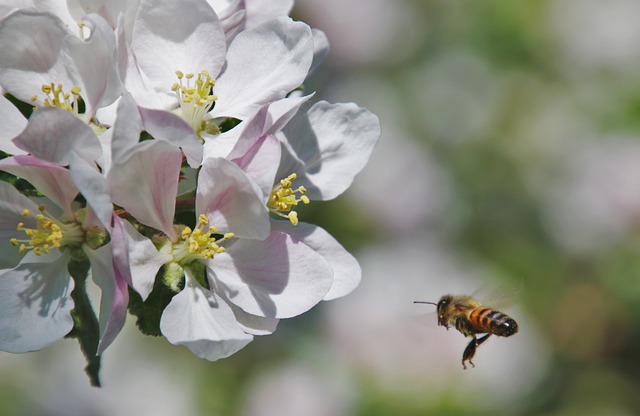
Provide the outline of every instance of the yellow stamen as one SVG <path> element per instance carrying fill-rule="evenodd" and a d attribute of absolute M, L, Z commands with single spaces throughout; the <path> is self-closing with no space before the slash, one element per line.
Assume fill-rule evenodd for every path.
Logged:
<path fill-rule="evenodd" d="M 44 214 L 46 207 L 42 205 L 38 207 L 39 213 L 34 215 L 27 209 L 22 211 L 20 215 L 33 218 L 36 222 L 36 228 L 26 228 L 25 223 L 19 222 L 15 228 L 26 235 L 27 239 L 22 239 L 12 238 L 10 241 L 12 245 L 19 247 L 19 253 L 24 254 L 27 250 L 31 250 L 37 255 L 41 255 L 50 251 L 51 247 L 59 248 L 63 245 L 80 244 L 84 239 L 84 231 L 79 224 L 75 223 L 64 224 L 51 218 Z"/>
<path fill-rule="evenodd" d="M 204 70 L 197 74 L 191 73 L 186 74 L 181 71 L 176 71 L 178 82 L 171 87 L 171 90 L 176 93 L 180 106 L 180 116 L 191 125 L 194 130 L 198 133 L 203 130 L 203 119 L 205 115 L 211 108 L 217 97 L 212 93 L 212 89 L 215 83 L 207 71 Z"/>
<path fill-rule="evenodd" d="M 274 186 L 267 203 L 267 206 L 272 213 L 281 217 L 286 218 L 294 225 L 298 225 L 298 214 L 294 210 L 298 203 L 309 204 L 310 200 L 305 194 L 307 191 L 305 187 L 301 186 L 296 189 L 292 189 L 292 183 L 298 176 L 294 173 L 293 173 L 280 181 L 278 185 Z M 295 195 L 300 193 L 300 198 Z"/>
<path fill-rule="evenodd" d="M 195 229 L 185 227 L 181 233 L 182 241 L 175 244 L 173 250 L 174 261 L 180 264 L 187 264 L 195 260 L 212 259 L 215 255 L 225 251 L 224 247 L 218 246 L 220 242 L 234 237 L 234 233 L 227 233 L 220 237 L 216 236 L 218 230 L 213 226 L 208 226 L 209 222 L 207 217 L 203 214 L 199 216 L 198 223 Z"/>

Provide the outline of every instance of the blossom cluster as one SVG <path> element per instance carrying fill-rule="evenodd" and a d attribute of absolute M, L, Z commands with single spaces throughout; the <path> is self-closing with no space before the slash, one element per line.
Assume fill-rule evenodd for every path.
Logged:
<path fill-rule="evenodd" d="M 326 231 L 299 218 L 298 206 L 337 197 L 345 191 L 368 160 L 381 132 L 377 116 L 353 103 L 313 102 L 313 94 L 305 94 L 302 84 L 329 52 L 324 34 L 288 16 L 293 1 L 189 0 L 77 1 L 0 4 L 0 151 L 4 154 L 0 164 L 0 246 L 0 350 L 17 353 L 39 350 L 66 336 L 78 338 L 89 363 L 87 370 L 97 385 L 96 361 L 122 329 L 128 311 L 135 316 L 142 333 L 164 336 L 171 344 L 183 345 L 197 356 L 212 361 L 234 354 L 258 335 L 272 334 L 280 320 L 302 314 L 320 302 L 345 296 L 359 284 L 361 272 L 357 261 Z M 87 292 L 87 276 L 101 289 L 99 313 L 96 319 Z"/>

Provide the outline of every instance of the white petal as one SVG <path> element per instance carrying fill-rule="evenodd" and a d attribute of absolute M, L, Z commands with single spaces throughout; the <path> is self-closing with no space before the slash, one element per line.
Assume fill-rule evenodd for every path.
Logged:
<path fill-rule="evenodd" d="M 196 212 L 208 216 L 209 224 L 218 228 L 222 233 L 233 232 L 237 237 L 256 238 L 266 238 L 269 232 L 269 215 L 261 191 L 257 186 L 237 165 L 223 158 L 214 158 L 205 160 L 199 174 L 196 201 Z"/>
<path fill-rule="evenodd" d="M 195 279 L 187 277 L 187 283 L 182 291 L 173 297 L 171 301 L 162 314 L 160 325 L 162 333 L 171 344 L 183 345 L 189 349 L 198 357 L 213 361 L 230 356 L 244 347 L 254 338 L 250 335 L 245 333 L 239 326 L 233 313 L 228 305 L 211 291 L 205 289 L 195 283 Z"/>
<path fill-rule="evenodd" d="M 301 222 L 294 226 L 289 221 L 272 221 L 272 229 L 285 232 L 291 236 L 295 240 L 301 241 L 317 252 L 318 254 L 322 255 L 332 268 L 333 272 L 333 283 L 328 293 L 324 296 L 323 300 L 332 300 L 347 295 L 357 287 L 361 280 L 361 269 L 357 260 L 336 240 L 325 230 L 314 225 Z"/>
<path fill-rule="evenodd" d="M 74 182 L 99 220 L 102 226 L 108 229 L 111 224 L 111 218 L 113 211 L 109 187 L 105 177 L 99 172 L 93 163 L 89 164 L 85 160 L 75 157 L 73 153 L 71 156 L 69 171 Z"/>
<path fill-rule="evenodd" d="M 54 107 L 46 107 L 37 110 L 32 114 L 26 127 L 14 140 L 16 146 L 43 160 L 63 165 L 69 165 L 69 156 L 71 152 L 88 161 L 100 161 L 102 151 L 99 140 L 92 129 L 75 116 L 64 110 Z"/>
<path fill-rule="evenodd" d="M 177 237 L 173 225 L 173 219 L 175 211 L 175 204 L 182 158 L 180 150 L 166 142 L 153 140 L 143 142 L 137 145 L 133 154 L 126 160 L 113 165 L 108 174 L 108 178 L 112 191 L 112 199 L 114 203 L 123 207 L 140 222 L 163 232 L 173 241 Z"/>
<path fill-rule="evenodd" d="M 27 120 L 13 104 L 8 99 L 1 95 L 0 96 L 0 117 L 3 121 L 0 125 L 0 150 L 11 155 L 18 154 L 25 154 L 26 152 L 16 146 L 11 140 L 20 134 L 27 124 Z"/>
<path fill-rule="evenodd" d="M 101 288 L 101 296 L 99 318 L 99 323 L 100 341 L 98 349 L 98 354 L 100 354 L 110 345 L 121 330 L 125 323 L 128 300 L 128 289 L 126 281 L 120 276 L 114 268 L 112 252 L 112 242 L 94 251 L 87 246 L 83 246 L 84 251 L 88 258 L 91 264 L 91 274 L 93 281 Z"/>
<path fill-rule="evenodd" d="M 69 170 L 56 164 L 41 161 L 41 160 L 30 155 L 18 155 L 6 159 L 0 160 L 0 170 L 7 172 L 24 179 L 30 183 L 40 192 L 60 207 L 70 219 L 74 218 L 74 214 L 71 208 L 71 203 L 79 192 L 73 181 Z"/>
<path fill-rule="evenodd" d="M 133 288 L 139 293 L 144 301 L 152 291 L 157 273 L 162 266 L 172 260 L 172 255 L 160 253 L 149 239 L 141 234 L 127 221 L 121 221 L 126 234 L 129 252 L 129 264 L 131 272 L 132 284 Z"/>
<path fill-rule="evenodd" d="M 344 192 L 351 184 L 356 174 L 360 172 L 368 161 L 375 145 L 380 137 L 380 126 L 378 118 L 367 110 L 352 103 L 342 104 L 330 104 L 326 102 L 318 102 L 305 114 L 300 112 L 283 130 L 287 140 L 278 177 L 295 172 L 299 175 L 295 185 L 302 185 L 307 188 L 309 199 L 330 200 Z"/>
<path fill-rule="evenodd" d="M 298 315 L 308 310 L 322 300 L 332 285 L 332 271 L 325 259 L 303 243 L 295 241 L 285 233 L 273 231 L 267 240 L 257 240 L 241 239 L 229 246 L 226 252 L 216 255 L 214 259 L 208 262 L 209 275 L 219 281 L 229 300 L 250 314 L 274 318 L 286 318 Z"/>
<path fill-rule="evenodd" d="M 41 256 L 40 263 L 23 263 L 14 269 L 0 275 L 0 350 L 17 353 L 39 350 L 64 337 L 74 327 L 70 313 L 74 306 L 70 294 L 73 288 L 73 283 L 67 271 L 67 258 L 57 251 Z"/>
<path fill-rule="evenodd" d="M 12 186 L 6 182 L 0 181 L 0 252 L 3 254 L 0 257 L 0 269 L 12 268 L 16 266 L 22 256 L 19 252 L 17 247 L 14 247 L 10 242 L 11 238 L 25 238 L 24 232 L 17 231 L 17 224 L 23 222 L 26 228 L 34 228 L 36 224 L 34 219 L 20 215 L 23 209 L 28 209 L 33 213 L 37 212 L 37 204 L 33 201 L 21 194 Z"/>
<path fill-rule="evenodd" d="M 41 85 L 48 85 L 53 82 L 62 84 L 65 91 L 70 91 L 74 84 L 68 77 L 63 62 L 58 59 L 64 37 L 70 33 L 60 20 L 53 15 L 39 13 L 32 10 L 20 10 L 8 16 L 0 22 L 0 84 L 21 101 L 29 102 L 35 93 L 41 96 Z"/>
<path fill-rule="evenodd" d="M 140 108 L 140 115 L 142 118 L 145 130 L 156 139 L 165 141 L 177 147 L 181 148 L 187 159 L 188 164 L 195 169 L 201 164 L 203 151 L 202 146 L 196 134 L 189 124 L 180 117 L 168 111 Z"/>
<path fill-rule="evenodd" d="M 179 70 L 185 73 L 198 73 L 203 70 L 208 70 L 212 77 L 218 74 L 224 63 L 226 48 L 226 42 L 222 27 L 214 11 L 206 2 L 194 0 L 183 0 L 179 2 L 172 0 L 142 0 L 135 18 L 131 43 L 131 47 L 135 55 L 136 62 L 144 76 L 154 90 L 171 93 L 170 88 L 177 80 L 175 71 Z"/>
<path fill-rule="evenodd" d="M 268 1 L 260 0 L 245 0 L 247 15 L 247 19 L 246 28 L 252 28 L 265 22 L 272 19 L 283 16 L 288 16 L 293 7 L 294 1 L 292 0 L 272 0 Z"/>
<path fill-rule="evenodd" d="M 216 116 L 225 116 L 245 119 L 255 112 L 260 106 L 285 97 L 288 93 L 302 84 L 312 63 L 313 55 L 313 38 L 310 28 L 305 24 L 283 17 L 265 23 L 251 30 L 244 31 L 237 35 L 229 47 L 225 71 L 218 79 L 213 92 L 219 97 L 211 113 Z"/>

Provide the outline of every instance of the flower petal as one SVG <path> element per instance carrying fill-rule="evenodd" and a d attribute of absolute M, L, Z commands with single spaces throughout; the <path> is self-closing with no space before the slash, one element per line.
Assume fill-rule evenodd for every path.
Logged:
<path fill-rule="evenodd" d="M 205 289 L 195 282 L 194 277 L 186 276 L 185 288 L 173 298 L 162 314 L 160 325 L 161 331 L 168 341 L 176 345 L 183 345 L 193 352 L 198 357 L 213 361 L 230 356 L 244 347 L 254 338 L 250 335 L 245 333 L 239 326 L 233 313 L 228 305 L 213 292 Z"/>
<path fill-rule="evenodd" d="M 223 285 L 228 299 L 249 314 L 273 318 L 287 318 L 298 315 L 308 310 L 322 300 L 329 290 L 333 281 L 331 268 L 325 259 L 305 244 L 293 240 L 288 234 L 274 230 L 266 240 L 241 239 L 228 246 L 227 251 L 216 255 L 214 259 L 207 264 L 210 278 L 216 278 Z"/>
<path fill-rule="evenodd" d="M 180 117 L 167 111 L 150 109 L 141 107 L 139 110 L 144 124 L 144 129 L 156 139 L 165 141 L 181 148 L 187 159 L 188 164 L 193 168 L 197 168 L 201 164 L 203 151 L 202 145 L 194 131 L 189 124 Z"/>
<path fill-rule="evenodd" d="M 17 353 L 39 350 L 64 337 L 73 327 L 71 312 L 74 306 L 70 294 L 74 286 L 67 270 L 68 257 L 56 250 L 47 255 L 40 256 L 35 263 L 22 263 L 12 270 L 0 274 L 0 350 Z"/>
<path fill-rule="evenodd" d="M 127 239 L 129 261 L 129 265 L 131 272 L 131 283 L 134 290 L 139 293 L 144 301 L 152 291 L 157 273 L 162 266 L 172 260 L 172 255 L 165 253 L 160 253 L 149 239 L 141 234 L 127 221 L 121 220 L 122 226 Z"/>
<path fill-rule="evenodd" d="M 32 212 L 37 212 L 37 206 L 35 202 L 21 194 L 12 186 L 6 182 L 0 181 L 0 252 L 3 254 L 0 257 L 0 269 L 12 268 L 16 266 L 22 257 L 17 248 L 10 243 L 11 238 L 25 238 L 25 233 L 17 230 L 18 223 L 24 223 L 27 228 L 35 228 L 35 220 L 30 217 L 25 217 L 20 214 L 24 209 L 28 209 Z"/>
<path fill-rule="evenodd" d="M 321 228 L 311 224 L 301 222 L 294 226 L 289 221 L 272 221 L 272 230 L 278 230 L 286 233 L 290 235 L 294 241 L 300 241 L 307 245 L 321 255 L 322 255 L 332 268 L 333 272 L 333 283 L 328 293 L 324 296 L 323 300 L 332 300 L 346 295 L 353 291 L 358 285 L 361 279 L 362 272 L 358 262 L 347 250 L 325 230 Z"/>
<path fill-rule="evenodd" d="M 0 57 L 0 84 L 15 97 L 29 103 L 34 94 L 40 93 L 42 85 L 48 85 L 52 82 L 61 83 L 65 91 L 69 91 L 73 86 L 73 82 L 69 80 L 62 61 L 58 59 L 64 37 L 69 33 L 62 21 L 52 14 L 41 13 L 31 10 L 21 9 L 4 18 L 0 23 Z"/>
<path fill-rule="evenodd" d="M 239 237 L 264 239 L 268 236 L 270 227 L 268 210 L 263 200 L 262 192 L 240 168 L 232 162 L 222 158 L 212 158 L 205 160 L 199 174 L 196 201 L 196 212 L 207 215 L 210 224 L 216 227 L 223 233 L 232 232 Z"/>
<path fill-rule="evenodd" d="M 113 165 L 108 174 L 108 180 L 111 186 L 113 203 L 123 207 L 140 222 L 163 232 L 172 240 L 177 238 L 173 225 L 174 210 L 182 158 L 180 150 L 166 142 L 153 140 L 140 143 L 126 160 Z"/>
<path fill-rule="evenodd" d="M 245 119 L 250 116 L 263 105 L 285 97 L 288 93 L 302 84 L 310 68 L 313 57 L 313 38 L 309 26 L 300 22 L 295 22 L 286 16 L 266 22 L 252 30 L 247 30 L 238 34 L 228 48 L 226 71 L 219 76 L 213 91 L 219 97 L 211 115 L 234 117 L 240 119 Z"/>
<path fill-rule="evenodd" d="M 27 120 L 17 108 L 6 98 L 2 95 L 0 95 L 0 117 L 3 121 L 0 125 L 0 150 L 11 155 L 18 154 L 24 154 L 25 152 L 17 147 L 11 140 L 20 134 L 27 124 Z"/>
<path fill-rule="evenodd" d="M 40 192 L 60 207 L 70 220 L 75 217 L 71 208 L 71 203 L 75 198 L 78 193 L 78 189 L 73 181 L 69 170 L 53 163 L 45 162 L 37 158 L 30 155 L 18 155 L 6 159 L 0 160 L 0 170 L 7 172 L 24 179 L 30 183 Z"/>
<path fill-rule="evenodd" d="M 366 164 L 380 136 L 380 126 L 378 118 L 367 110 L 352 103 L 330 104 L 326 102 L 318 102 L 306 114 L 301 112 L 287 125 L 283 131 L 286 137 L 285 150 L 277 178 L 295 172 L 299 175 L 295 185 L 303 185 L 307 188 L 309 199 L 330 200 L 344 192 L 351 184 L 355 176 Z"/>
<path fill-rule="evenodd" d="M 92 250 L 85 246 L 83 249 L 91 264 L 91 273 L 93 281 L 101 288 L 101 295 L 99 319 L 100 340 L 97 353 L 100 354 L 110 345 L 121 330 L 124 325 L 126 318 L 127 306 L 129 298 L 126 279 L 120 273 L 122 269 L 114 270 L 114 260 L 112 254 L 112 242 L 96 250 Z"/>
<path fill-rule="evenodd" d="M 175 71 L 179 70 L 185 73 L 198 73 L 203 70 L 208 70 L 212 77 L 218 74 L 224 63 L 226 48 L 225 36 L 217 16 L 211 7 L 205 1 L 185 0 L 178 2 L 171 0 L 142 0 L 136 13 L 131 40 L 131 48 L 140 71 L 153 90 L 173 96 L 173 102 L 176 103 L 175 98 L 170 88 L 176 81 Z M 139 100 L 139 96 L 150 93 L 143 91 L 131 91 L 140 105 L 157 108 Z"/>
<path fill-rule="evenodd" d="M 33 112 L 25 129 L 13 140 L 16 146 L 43 160 L 61 165 L 69 165 L 70 153 L 74 152 L 83 159 L 89 161 L 100 161 L 102 151 L 99 140 L 92 129 L 72 114 L 59 108 L 45 107 Z"/>
<path fill-rule="evenodd" d="M 105 177 L 97 170 L 95 164 L 86 162 L 85 160 L 79 158 L 72 154 L 70 161 L 69 171 L 74 182 L 99 220 L 102 226 L 106 228 L 110 228 L 113 209 L 109 187 Z"/>

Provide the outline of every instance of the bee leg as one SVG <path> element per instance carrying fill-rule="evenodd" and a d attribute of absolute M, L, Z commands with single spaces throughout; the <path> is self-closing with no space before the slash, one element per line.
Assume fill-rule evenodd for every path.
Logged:
<path fill-rule="evenodd" d="M 491 334 L 487 334 L 477 340 L 477 346 L 479 346 L 483 343 L 489 338 Z"/>
<path fill-rule="evenodd" d="M 464 369 L 466 369 L 465 361 L 468 361 L 474 368 L 475 366 L 471 360 L 472 360 L 475 354 L 477 347 L 485 342 L 489 338 L 491 334 L 487 334 L 479 338 L 473 337 L 473 338 L 466 348 L 463 354 L 462 364 Z"/>
<path fill-rule="evenodd" d="M 473 338 L 464 350 L 463 355 L 462 361 L 463 369 L 467 369 L 466 364 L 465 366 L 465 361 L 469 361 L 469 362 L 474 368 L 475 366 L 471 360 L 474 357 L 478 342 L 477 338 L 474 335 Z"/>

